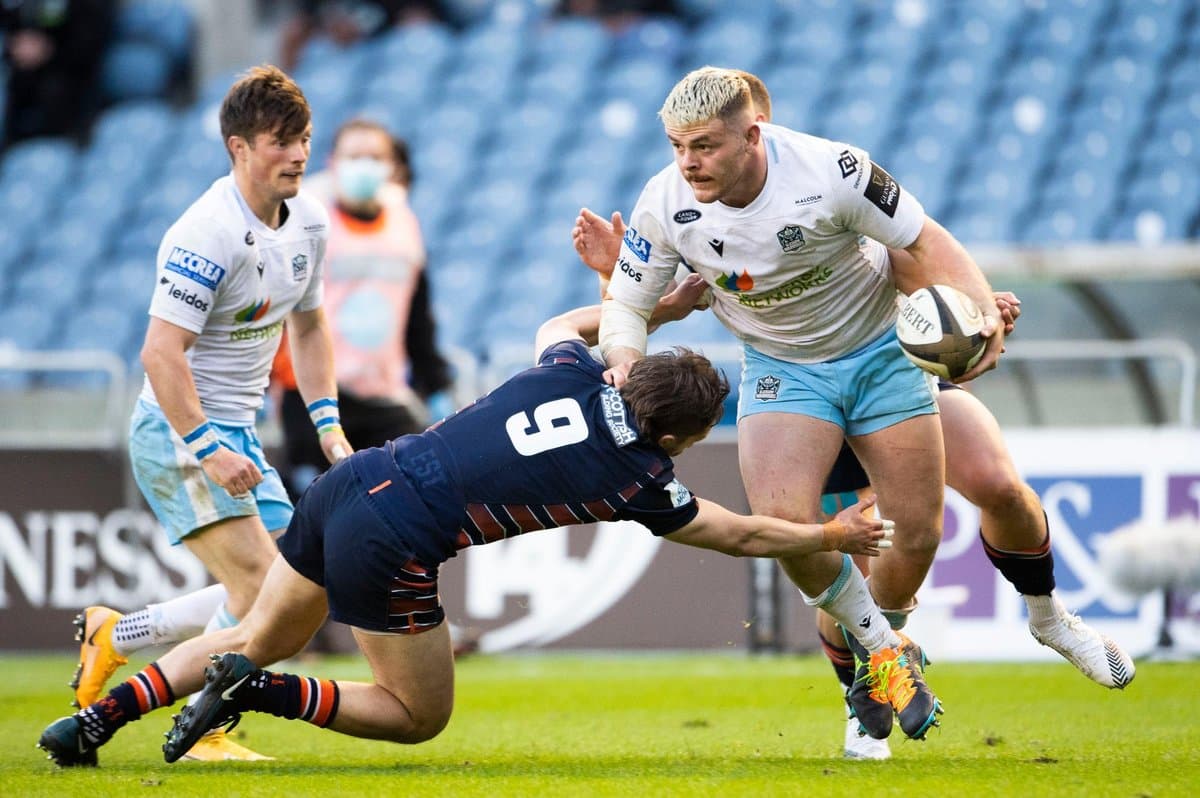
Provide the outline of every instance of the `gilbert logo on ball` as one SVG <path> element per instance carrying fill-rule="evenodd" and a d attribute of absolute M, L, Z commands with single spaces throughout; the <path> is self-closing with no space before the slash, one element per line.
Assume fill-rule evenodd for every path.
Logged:
<path fill-rule="evenodd" d="M 921 368 L 943 379 L 955 379 L 968 371 L 978 362 L 986 346 L 986 340 L 982 335 L 983 316 L 978 306 L 971 298 L 954 288 L 944 285 L 933 285 L 916 291 L 911 295 L 901 300 L 897 322 L 897 335 L 905 355 Z"/>

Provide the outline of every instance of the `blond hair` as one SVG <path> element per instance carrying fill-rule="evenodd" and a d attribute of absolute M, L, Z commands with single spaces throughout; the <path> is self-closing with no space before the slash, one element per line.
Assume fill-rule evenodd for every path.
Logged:
<path fill-rule="evenodd" d="M 685 128 L 715 119 L 730 120 L 751 107 L 752 99 L 750 85 L 737 71 L 707 66 L 690 72 L 673 87 L 659 112 L 659 116 L 668 127 Z"/>
<path fill-rule="evenodd" d="M 747 82 L 755 112 L 762 115 L 766 121 L 770 122 L 772 114 L 772 109 L 770 95 L 764 82 L 756 75 L 744 70 L 733 70 Z"/>

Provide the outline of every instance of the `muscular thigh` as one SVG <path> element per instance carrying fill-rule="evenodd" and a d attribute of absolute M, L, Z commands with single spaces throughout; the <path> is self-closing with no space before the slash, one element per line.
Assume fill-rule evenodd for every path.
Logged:
<path fill-rule="evenodd" d="M 937 415 L 920 415 L 869 434 L 849 438 L 849 442 L 866 469 L 872 487 L 878 496 L 880 515 L 896 520 L 898 528 L 906 521 L 940 529 L 944 479 L 944 455 L 942 433 Z"/>
<path fill-rule="evenodd" d="M 946 483 L 977 505 L 990 494 L 1002 492 L 1021 482 L 1004 441 L 998 424 L 988 409 L 976 398 L 964 390 L 952 389 L 941 391 L 938 398 L 946 451 Z"/>
<path fill-rule="evenodd" d="M 738 423 L 739 462 L 744 486 L 752 512 L 804 522 L 816 522 L 820 516 L 820 497 L 827 476 L 841 446 L 843 436 L 841 428 L 832 422 L 797 414 L 774 412 L 744 416 Z"/>
<path fill-rule="evenodd" d="M 412 717 L 416 719 L 448 719 L 453 702 L 454 682 L 453 656 L 448 624 L 442 623 L 437 626 L 417 634 L 384 634 L 353 628 L 355 638 L 370 666 L 376 683 L 403 702 Z"/>

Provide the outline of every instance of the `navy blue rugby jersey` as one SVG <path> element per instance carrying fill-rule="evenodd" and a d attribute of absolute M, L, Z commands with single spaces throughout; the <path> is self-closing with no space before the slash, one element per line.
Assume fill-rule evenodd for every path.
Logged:
<path fill-rule="evenodd" d="M 415 545 L 418 554 L 445 559 L 460 549 L 532 531 L 571 524 L 624 520 L 638 521 L 658 536 L 677 531 L 695 518 L 699 508 L 691 494 L 674 476 L 672 460 L 659 445 L 640 439 L 635 419 L 617 390 L 603 382 L 603 368 L 581 341 L 565 341 L 547 348 L 534 368 L 521 372 L 468 407 L 421 434 L 402 437 L 379 449 L 356 453 L 352 463 L 374 506 Z M 414 495 L 423 506 L 414 513 Z"/>

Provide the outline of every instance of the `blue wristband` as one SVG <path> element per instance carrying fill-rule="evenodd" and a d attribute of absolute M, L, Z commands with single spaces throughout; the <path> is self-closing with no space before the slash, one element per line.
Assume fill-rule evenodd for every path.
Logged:
<path fill-rule="evenodd" d="M 306 406 L 311 419 L 319 435 L 322 435 L 335 429 L 340 429 L 340 418 L 337 398 L 326 397 L 314 401 Z"/>
<path fill-rule="evenodd" d="M 201 461 L 215 454 L 219 446 L 219 441 L 216 433 L 206 420 L 182 438 L 185 443 L 196 458 Z"/>

